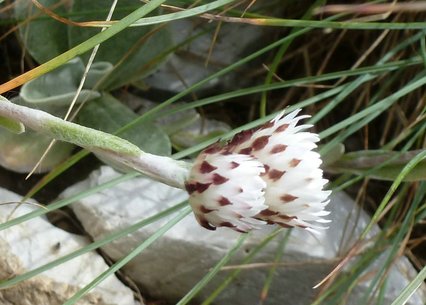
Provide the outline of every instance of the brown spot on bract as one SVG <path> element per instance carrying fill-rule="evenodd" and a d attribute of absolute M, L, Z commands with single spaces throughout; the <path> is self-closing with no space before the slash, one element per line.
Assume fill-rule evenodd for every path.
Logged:
<path fill-rule="evenodd" d="M 273 169 L 268 172 L 268 176 L 271 180 L 276 181 L 280 179 L 285 173 L 285 171 L 281 171 Z"/>
<path fill-rule="evenodd" d="M 283 202 L 287 203 L 293 201 L 298 198 L 298 197 L 290 195 L 291 194 L 286 194 L 280 197 L 280 198 Z"/>
<path fill-rule="evenodd" d="M 298 159 L 293 158 L 295 159 L 292 159 L 289 163 L 290 167 L 295 167 L 302 161 Z"/>
<path fill-rule="evenodd" d="M 269 136 L 261 136 L 254 141 L 251 146 L 252 146 L 255 151 L 263 149 L 268 143 L 269 141 Z"/>
<path fill-rule="evenodd" d="M 212 184 L 210 183 L 201 183 L 197 182 L 196 185 L 196 191 L 200 193 L 203 193 L 206 189 L 207 191 L 208 187 Z"/>
<path fill-rule="evenodd" d="M 277 132 L 282 132 L 286 130 L 289 126 L 288 124 L 284 124 L 280 126 L 274 131 Z"/>
<path fill-rule="evenodd" d="M 238 232 L 241 233 L 246 233 L 249 231 L 241 229 L 234 227 L 233 229 Z"/>
<path fill-rule="evenodd" d="M 203 152 L 208 154 L 212 154 L 220 151 L 221 149 L 221 145 L 218 143 L 214 143 L 216 144 L 213 144 L 204 150 Z"/>
<path fill-rule="evenodd" d="M 278 217 L 284 220 L 288 220 L 297 219 L 297 217 L 295 216 L 291 216 L 283 214 L 279 215 Z"/>
<path fill-rule="evenodd" d="M 223 206 L 230 205 L 231 203 L 231 201 L 227 198 L 223 196 L 222 196 L 219 201 L 218 201 L 221 206 Z"/>
<path fill-rule="evenodd" d="M 252 151 L 252 147 L 249 147 L 242 149 L 238 152 L 239 154 L 250 155 L 250 154 Z"/>
<path fill-rule="evenodd" d="M 240 219 L 244 217 L 240 214 L 235 212 L 233 213 L 233 217 Z"/>
<path fill-rule="evenodd" d="M 265 164 L 264 163 L 264 168 L 265 170 L 262 174 L 261 172 L 261 176 L 263 176 L 267 175 L 270 169 L 270 166 L 269 166 Z"/>
<path fill-rule="evenodd" d="M 266 210 L 262 210 L 259 214 L 259 215 L 264 216 L 272 216 L 278 214 L 278 212 L 273 211 L 269 209 L 264 209 Z"/>
<path fill-rule="evenodd" d="M 287 149 L 287 145 L 282 144 L 278 144 L 276 145 L 272 148 L 270 152 L 273 154 L 279 153 L 285 151 Z"/>
<path fill-rule="evenodd" d="M 240 166 L 240 164 L 234 161 L 232 161 L 230 165 L 231 169 L 238 168 L 236 167 Z"/>
<path fill-rule="evenodd" d="M 216 227 L 212 226 L 205 218 L 200 215 L 196 215 L 196 218 L 199 224 L 203 227 L 209 230 L 216 230 Z"/>
<path fill-rule="evenodd" d="M 232 152 L 228 150 L 223 150 L 221 153 L 221 155 L 228 155 L 232 154 Z"/>
<path fill-rule="evenodd" d="M 259 128 L 259 130 L 267 129 L 272 127 L 274 126 L 274 122 L 270 121 L 266 123 Z"/>
<path fill-rule="evenodd" d="M 238 133 L 232 138 L 228 145 L 233 146 L 239 145 L 244 142 L 249 140 L 251 137 L 254 131 L 253 129 L 249 129 L 251 130 L 246 130 Z"/>
<path fill-rule="evenodd" d="M 196 183 L 185 183 L 185 188 L 190 195 L 195 191 L 197 190 Z"/>
<path fill-rule="evenodd" d="M 213 184 L 218 185 L 222 184 L 228 181 L 229 179 L 220 175 L 216 173 L 214 174 L 213 175 Z"/>
<path fill-rule="evenodd" d="M 226 227 L 233 228 L 236 226 L 229 222 L 222 222 L 218 225 L 221 226 Z"/>
<path fill-rule="evenodd" d="M 200 172 L 204 174 L 207 173 L 209 173 L 217 169 L 217 167 L 212 165 L 206 161 L 203 161 L 200 167 Z"/>
<path fill-rule="evenodd" d="M 216 210 L 212 209 L 209 209 L 202 205 L 201 205 L 199 209 L 202 213 L 207 214 L 212 212 Z"/>

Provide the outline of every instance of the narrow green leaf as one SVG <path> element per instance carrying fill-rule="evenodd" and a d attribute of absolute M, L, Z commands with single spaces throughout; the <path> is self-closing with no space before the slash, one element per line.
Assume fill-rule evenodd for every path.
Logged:
<path fill-rule="evenodd" d="M 373 150 L 367 151 L 359 151 L 346 154 L 339 160 L 328 166 L 326 169 L 336 173 L 347 173 L 363 175 L 371 170 L 372 168 L 379 167 L 367 176 L 367 177 L 384 180 L 395 180 L 410 160 L 424 150 L 420 150 L 404 152 Z M 426 160 L 421 161 L 405 176 L 403 181 L 417 181 L 426 180 Z M 379 166 L 389 160 L 393 160 L 380 168 Z"/>
<path fill-rule="evenodd" d="M 420 73 L 408 84 L 397 91 L 378 102 L 367 108 L 334 125 L 320 133 L 320 137 L 323 138 L 327 137 L 333 134 L 346 127 L 350 126 L 359 121 L 369 116 L 369 121 L 373 120 L 376 117 L 382 113 L 386 110 L 393 104 L 401 98 L 426 84 L 426 77 L 424 73 Z M 326 147 L 323 148 L 323 151 L 327 151 L 327 150 L 331 144 L 329 142 Z M 356 125 L 358 129 L 363 126 Z"/>
<path fill-rule="evenodd" d="M 380 283 L 382 279 L 387 276 L 388 272 L 392 265 L 399 256 L 400 249 L 404 239 L 409 235 L 412 228 L 415 213 L 419 205 L 424 202 L 422 192 L 421 196 L 418 192 L 409 206 L 407 211 L 395 235 L 391 237 L 391 240 L 386 240 L 383 242 L 389 243 L 389 250 L 379 263 L 379 267 L 375 269 L 374 276 L 371 280 L 363 298 L 361 299 L 361 303 L 369 303 L 369 300 L 374 298 L 376 288 Z M 406 201 L 400 199 L 400 206 L 405 205 Z M 389 221 L 392 228 L 395 226 L 395 221 Z M 371 221 L 372 224 L 374 222 L 374 218 Z M 425 153 L 422 157 L 426 157 Z M 421 154 L 417 155 L 421 157 Z"/>
<path fill-rule="evenodd" d="M 266 85 L 271 83 L 274 75 L 284 55 L 294 39 L 288 40 L 281 45 L 279 49 L 276 53 L 272 62 L 268 70 L 268 72 L 264 82 Z M 300 18 L 305 20 L 311 18 L 314 9 L 325 3 L 325 0 L 316 0 L 308 9 L 305 14 Z M 266 91 L 262 93 L 260 103 L 260 116 L 266 116 L 267 96 Z M 297 28 L 292 28 L 291 33 L 297 32 Z"/>
<path fill-rule="evenodd" d="M 374 224 L 376 224 L 383 211 L 389 202 L 392 196 L 403 180 L 416 166 L 426 158 L 426 150 L 419 153 L 408 162 L 404 167 L 400 173 L 395 179 L 392 184 L 390 188 L 376 210 L 373 216 L 371 221 L 363 231 L 360 237 L 360 240 L 365 239 L 365 238 L 372 228 Z"/>
<path fill-rule="evenodd" d="M 35 185 L 29 190 L 27 194 L 23 197 L 22 202 L 26 201 L 37 193 L 50 182 L 54 180 L 57 177 L 90 153 L 88 150 L 83 149 L 77 153 L 71 156 L 63 162 L 58 165 L 47 174 Z"/>
<path fill-rule="evenodd" d="M 82 248 L 68 254 L 55 260 L 25 273 L 6 280 L 0 281 L 0 290 L 17 284 L 21 282 L 29 279 L 45 271 L 60 265 L 72 259 L 99 248 L 106 245 L 114 240 L 124 237 L 138 230 L 143 227 L 148 225 L 169 215 L 176 212 L 188 204 L 184 202 L 163 211 L 153 216 L 149 217 L 134 224 L 122 230 L 113 233 Z"/>
<path fill-rule="evenodd" d="M 39 63 L 43 63 L 68 50 L 67 25 L 52 18 L 39 18 L 45 16 L 45 14 L 35 7 L 32 1 L 14 1 L 14 11 L 16 19 L 25 21 L 19 24 L 19 36 L 25 47 L 31 56 Z M 57 0 L 38 0 L 44 7 L 54 7 L 54 12 L 61 14 L 65 13 L 67 4 Z"/>
<path fill-rule="evenodd" d="M 177 20 L 199 15 L 218 8 L 230 3 L 234 2 L 236 0 L 218 0 L 207 4 L 192 8 L 186 9 L 182 11 L 174 13 L 166 14 L 159 16 L 142 18 L 131 25 L 131 27 L 143 26 L 157 24 L 165 22 Z"/>
<path fill-rule="evenodd" d="M 170 220 L 155 233 L 133 250 L 126 256 L 122 258 L 111 266 L 110 268 L 101 274 L 91 282 L 80 290 L 75 294 L 66 302 L 62 305 L 72 305 L 74 304 L 96 286 L 109 276 L 113 274 L 142 252 L 163 235 L 170 229 L 185 217 L 192 211 L 190 207 L 186 207 L 175 217 Z"/>
<path fill-rule="evenodd" d="M 242 270 L 243 269 L 236 269 L 226 277 L 218 287 L 205 299 L 201 305 L 207 305 L 211 304 L 222 291 L 235 279 Z M 281 229 L 278 229 L 273 232 L 267 236 L 257 245 L 253 248 L 247 256 L 243 259 L 242 264 L 247 264 L 271 241 L 278 235 L 278 233 L 282 231 Z"/>
<path fill-rule="evenodd" d="M 285 247 L 288 241 L 292 231 L 290 228 L 290 230 L 286 230 L 278 244 L 276 253 L 274 259 L 274 265 L 272 265 L 268 272 L 267 279 L 266 277 L 265 283 L 261 291 L 260 300 L 259 304 L 261 305 L 265 303 L 266 300 L 277 268 L 277 264 L 281 261 L 282 257 L 284 254 Z"/>
<path fill-rule="evenodd" d="M 111 187 L 120 183 L 131 179 L 139 175 L 139 173 L 134 172 L 132 173 L 126 174 L 99 185 L 69 198 L 63 199 L 50 204 L 45 208 L 41 209 L 41 208 L 29 213 L 0 224 L 0 230 L 3 230 L 36 217 L 43 215 L 66 206 L 74 202 L 103 190 Z"/>
<path fill-rule="evenodd" d="M 127 29 L 103 42 L 96 55 L 95 62 L 110 62 L 114 67 L 104 75 L 98 87 L 101 89 L 113 89 L 129 83 L 133 80 L 145 76 L 163 62 L 160 60 L 154 60 L 159 53 L 171 47 L 173 42 L 167 27 L 158 28 L 156 29 L 151 25 L 142 27 Z M 72 6 L 71 12 L 75 15 L 73 21 L 85 21 L 86 17 L 81 16 L 81 12 L 88 11 L 93 11 L 92 19 L 97 20 L 104 20 L 106 15 L 103 11 L 110 7 L 110 2 L 103 0 L 74 0 Z M 71 47 L 80 44 L 99 32 L 100 28 L 82 27 L 75 27 L 69 27 L 68 34 L 68 39 Z M 117 4 L 116 12 L 114 14 L 114 19 L 121 19 L 129 12 L 120 10 L 136 3 L 134 0 L 120 0 Z M 83 59 L 88 60 L 88 54 L 84 54 Z"/>
<path fill-rule="evenodd" d="M 397 298 L 393 301 L 391 305 L 403 305 L 407 303 L 410 298 L 415 292 L 424 282 L 426 278 L 426 266 L 425 266 L 412 281 L 408 284 Z"/>
<path fill-rule="evenodd" d="M 236 253 L 242 245 L 249 235 L 250 234 L 242 234 L 233 248 L 229 250 L 225 256 L 192 288 L 176 305 L 183 305 L 188 304 L 189 301 L 200 292 L 202 288 L 206 286 L 207 284 L 220 270 Z"/>
<path fill-rule="evenodd" d="M 291 19 L 269 18 L 248 18 L 244 21 L 239 18 L 234 21 L 237 22 L 241 22 L 255 25 L 264 26 L 290 27 L 317 28 L 343 29 L 352 30 L 422 30 L 426 28 L 426 22 L 407 22 L 403 23 L 393 22 L 358 22 L 348 21 L 306 20 Z"/>
<path fill-rule="evenodd" d="M 0 86 L 0 94 L 25 83 L 31 80 L 57 68 L 72 59 L 82 54 L 83 54 L 97 45 L 107 40 L 125 29 L 130 25 L 154 10 L 167 0 L 153 0 L 148 3 L 143 5 L 139 8 L 122 19 L 104 31 L 100 32 L 83 42 L 69 50 L 53 58 L 39 66 L 1 85 Z"/>

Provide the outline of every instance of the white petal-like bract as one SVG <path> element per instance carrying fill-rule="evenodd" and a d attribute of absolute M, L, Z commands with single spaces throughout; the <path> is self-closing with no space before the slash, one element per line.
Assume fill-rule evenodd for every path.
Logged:
<path fill-rule="evenodd" d="M 210 230 L 222 225 L 244 233 L 265 224 L 277 224 L 284 227 L 301 227 L 313 231 L 322 228 L 327 221 L 323 217 L 329 214 L 324 210 L 331 192 L 322 189 L 328 181 L 323 178 L 323 173 L 319 166 L 322 162 L 319 154 L 313 150 L 319 140 L 318 135 L 306 131 L 311 125 L 296 125 L 300 120 L 310 116 L 297 116 L 299 109 L 285 116 L 282 113 L 272 120 L 256 129 L 248 130 L 236 134 L 231 141 L 223 145 L 217 143 L 204 150 L 196 159 L 185 187 L 190 195 L 189 201 L 200 224 Z"/>

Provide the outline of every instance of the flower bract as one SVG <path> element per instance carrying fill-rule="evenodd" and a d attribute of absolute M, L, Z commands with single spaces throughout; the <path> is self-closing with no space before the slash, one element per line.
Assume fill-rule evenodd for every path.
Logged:
<path fill-rule="evenodd" d="M 258 128 L 244 131 L 237 134 L 228 142 L 224 144 L 216 143 L 201 152 L 196 159 L 185 186 L 190 195 L 189 202 L 199 223 L 208 229 L 224 226 L 243 232 L 269 224 L 277 224 L 283 227 L 299 227 L 314 231 L 324 228 L 323 224 L 330 221 L 322 218 L 330 213 L 324 210 L 331 192 L 322 189 L 328 181 L 323 178 L 323 171 L 319 168 L 322 162 L 319 154 L 313 150 L 320 139 L 317 134 L 306 131 L 311 125 L 298 125 L 298 121 L 309 116 L 297 116 L 300 109 L 285 116 L 281 113 L 277 117 Z"/>

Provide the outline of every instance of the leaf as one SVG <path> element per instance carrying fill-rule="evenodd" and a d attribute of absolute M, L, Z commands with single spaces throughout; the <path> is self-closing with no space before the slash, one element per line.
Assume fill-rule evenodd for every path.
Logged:
<path fill-rule="evenodd" d="M 407 304 L 412 295 L 416 292 L 417 289 L 420 289 L 426 278 L 426 267 L 423 267 L 422 269 L 417 275 L 403 290 L 398 296 L 392 303 L 391 305 L 403 305 Z"/>
<path fill-rule="evenodd" d="M 345 147 L 342 143 L 338 143 L 330 148 L 330 149 L 327 153 L 323 154 L 322 155 L 323 162 L 324 166 L 328 166 L 328 165 L 332 164 L 340 159 L 343 155 L 345 151 Z M 320 146 L 318 150 L 321 152 L 321 148 L 325 146 Z"/>
<path fill-rule="evenodd" d="M 341 159 L 327 167 L 326 170 L 336 173 L 350 173 L 360 175 L 365 175 L 371 178 L 382 180 L 394 181 L 396 178 L 407 163 L 424 150 L 417 150 L 405 152 L 374 150 L 366 150 L 344 154 Z M 416 167 L 412 169 L 404 179 L 404 181 L 417 181 L 426 180 L 426 160 L 422 160 Z"/>
<path fill-rule="evenodd" d="M 85 69 L 83 62 L 80 58 L 76 58 L 49 73 L 45 74 L 40 77 L 30 81 L 23 85 L 20 95 L 23 101 L 19 102 L 32 108 L 37 108 L 56 115 L 62 115 L 67 109 L 74 97 Z M 111 65 L 107 63 L 98 63 L 89 70 L 88 79 L 84 86 L 77 99 L 77 103 L 94 99 L 100 96 L 99 92 L 90 89 L 90 87 L 97 82 L 102 75 L 111 69 Z"/>
<path fill-rule="evenodd" d="M 16 134 L 20 134 L 24 132 L 25 131 L 25 127 L 21 122 L 2 116 L 0 116 L 0 127 L 2 127 L 11 132 Z M 6 102 L 10 103 L 10 101 L 2 96 L 0 94 L 0 102 Z M 1 128 L 0 131 L 1 133 Z"/>
<path fill-rule="evenodd" d="M 43 63 L 60 54 L 68 50 L 67 27 L 66 25 L 47 16 L 33 5 L 31 1 L 23 0 L 19 0 L 14 3 L 15 10 L 14 11 L 16 19 L 24 20 L 19 26 L 19 36 L 31 56 L 39 63 Z M 68 2 L 57 0 L 38 0 L 42 5 L 51 9 L 60 14 L 67 11 L 66 6 Z"/>
<path fill-rule="evenodd" d="M 0 165 L 10 170 L 21 173 L 26 173 L 30 172 L 39 160 L 52 139 L 48 136 L 44 136 L 36 132 L 30 131 L 17 135 L 4 130 L 0 130 Z M 41 165 L 37 170 L 38 173 L 42 172 L 46 172 L 67 158 L 75 146 L 71 144 L 62 142 L 57 142 L 44 159 Z"/>
<path fill-rule="evenodd" d="M 181 106 L 186 105 L 183 103 L 177 103 L 167 107 L 167 110 L 161 111 L 154 123 L 162 129 L 170 138 L 174 147 L 180 149 L 191 147 L 212 138 L 226 133 L 231 130 L 230 126 L 223 122 L 212 119 L 201 117 L 199 113 L 194 109 L 188 109 L 185 111 L 180 111 L 174 112 L 173 110 L 177 109 Z M 142 109 L 138 111 L 141 115 L 154 108 L 157 104 L 138 96 L 127 93 L 122 95 L 122 100 L 127 103 L 137 105 Z"/>
<path fill-rule="evenodd" d="M 102 89 L 113 89 L 146 75 L 161 63 L 163 58 L 161 54 L 171 46 L 172 42 L 167 28 L 162 28 L 157 31 L 151 32 L 154 28 L 153 26 L 144 26 L 146 27 L 129 28 L 116 35 L 110 39 L 102 43 L 96 55 L 95 61 L 105 61 L 113 64 L 114 68 L 107 76 L 106 74 L 101 86 Z M 91 1 L 81 0 L 76 0 L 73 2 L 72 13 L 78 17 L 73 18 L 76 21 L 88 20 L 84 13 L 89 11 L 94 12 L 90 17 L 93 20 L 105 20 L 110 6 L 110 2 L 102 0 L 95 0 Z M 70 48 L 88 39 L 100 31 L 100 29 L 77 27 L 69 27 L 69 34 Z M 132 5 L 138 4 L 137 1 L 127 0 L 120 0 L 117 5 L 114 16 L 115 21 L 122 18 L 132 11 Z M 89 54 L 85 54 L 84 58 L 88 58 Z"/>
<path fill-rule="evenodd" d="M 4 128 L 13 133 L 18 134 L 25 132 L 25 126 L 20 122 L 4 117 L 0 116 L 0 126 Z"/>
<path fill-rule="evenodd" d="M 78 116 L 78 122 L 83 125 L 110 133 L 115 133 L 121 127 L 134 120 L 137 116 L 132 110 L 125 106 L 112 96 L 105 93 L 102 97 L 92 101 L 84 106 Z M 149 122 L 143 122 L 124 132 L 117 135 L 125 139 L 140 147 L 143 151 L 159 155 L 170 155 L 171 151 L 171 145 L 168 136 L 160 128 Z"/>
<path fill-rule="evenodd" d="M 43 154 L 45 149 L 49 145 L 51 138 L 30 130 L 25 131 L 25 127 L 22 123 L 0 116 L 0 125 L 8 129 L 0 129 L 0 165 L 10 170 L 21 173 L 26 173 L 32 170 Z M 40 167 L 38 168 L 38 172 L 47 172 L 56 165 L 66 159 L 70 154 L 74 146 L 68 143 L 58 142 L 47 155 Z M 12 102 L 19 101 L 19 97 L 9 101 L 0 95 L 0 102 Z"/>

